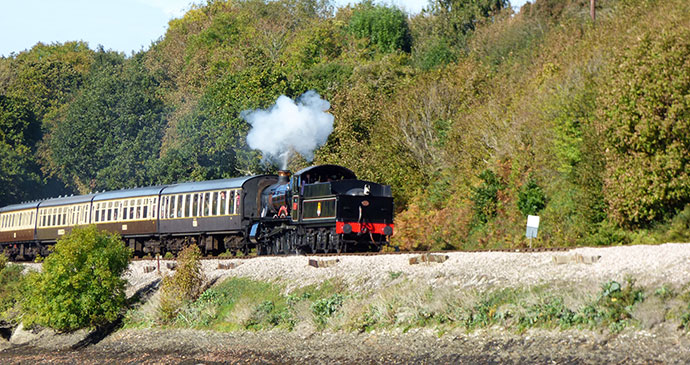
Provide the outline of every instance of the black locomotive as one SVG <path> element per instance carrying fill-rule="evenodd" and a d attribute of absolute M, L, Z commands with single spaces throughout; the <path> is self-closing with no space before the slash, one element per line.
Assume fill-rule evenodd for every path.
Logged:
<path fill-rule="evenodd" d="M 0 249 L 13 259 L 31 259 L 38 254 L 48 255 L 51 244 L 78 225 L 95 224 L 98 228 L 119 233 L 136 255 L 178 252 L 187 244 L 197 244 L 205 253 L 216 254 L 224 251 L 249 253 L 254 248 L 258 254 L 275 254 L 362 251 L 380 250 L 393 233 L 393 201 L 390 186 L 360 180 L 347 168 L 335 165 L 319 165 L 306 168 L 292 175 L 287 171 L 281 171 L 276 175 L 262 175 L 121 190 L 43 200 L 0 208 Z"/>

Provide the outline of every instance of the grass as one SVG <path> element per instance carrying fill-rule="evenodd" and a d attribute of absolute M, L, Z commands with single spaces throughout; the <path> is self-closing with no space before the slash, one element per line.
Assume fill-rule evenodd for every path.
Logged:
<path fill-rule="evenodd" d="M 525 288 L 508 288 L 485 290 L 470 289 L 462 290 L 449 287 L 433 288 L 403 278 L 390 282 L 386 287 L 367 293 L 350 293 L 342 282 L 332 280 L 286 292 L 282 285 L 243 278 L 231 278 L 205 291 L 198 300 L 185 306 L 171 326 L 224 331 L 281 329 L 287 331 L 308 329 L 312 331 L 333 330 L 361 332 L 375 330 L 430 328 L 442 333 L 454 330 L 471 331 L 483 328 L 498 327 L 519 332 L 532 328 L 559 329 L 592 329 L 604 330 L 615 334 L 629 327 L 649 327 L 660 321 L 666 321 L 686 330 L 690 329 L 690 289 L 676 288 L 667 284 L 656 288 L 640 288 L 631 278 L 622 284 L 615 281 L 604 282 L 596 291 L 586 288 L 563 288 L 556 285 Z M 146 326 L 156 322 L 141 313 L 147 311 L 143 307 L 128 314 L 127 326 Z M 667 308 L 659 314 L 660 307 Z"/>

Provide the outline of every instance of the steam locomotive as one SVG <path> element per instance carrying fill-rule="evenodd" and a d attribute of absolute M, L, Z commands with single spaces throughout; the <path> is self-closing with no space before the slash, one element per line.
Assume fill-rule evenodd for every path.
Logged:
<path fill-rule="evenodd" d="M 394 206 L 390 186 L 359 180 L 351 170 L 337 165 L 317 165 L 295 172 L 281 171 L 276 175 L 260 175 L 218 180 L 174 184 L 103 192 L 85 195 L 62 197 L 7 206 L 0 209 L 0 250 L 13 259 L 32 259 L 39 254 L 45 256 L 56 241 L 77 226 L 92 224 L 103 230 L 119 233 L 127 245 L 138 255 L 177 252 L 189 244 L 197 244 L 206 254 L 217 254 L 224 251 L 247 254 L 254 249 L 258 255 L 299 253 L 377 251 L 388 242 L 394 230 L 393 215 Z"/>

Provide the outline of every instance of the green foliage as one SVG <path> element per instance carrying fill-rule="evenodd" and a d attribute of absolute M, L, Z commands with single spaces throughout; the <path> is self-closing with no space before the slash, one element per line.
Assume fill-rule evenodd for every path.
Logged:
<path fill-rule="evenodd" d="M 22 273 L 24 269 L 23 265 L 11 264 L 7 264 L 7 260 L 5 255 L 0 252 L 0 320 L 9 322 L 13 322 L 17 320 L 18 316 L 13 313 L 18 311 L 17 304 L 23 300 L 26 293 L 26 278 Z"/>
<path fill-rule="evenodd" d="M 146 71 L 141 54 L 126 62 L 122 55 L 101 50 L 96 54 L 92 70 L 83 91 L 68 108 L 64 121 L 59 123 L 48 140 L 50 169 L 68 184 L 77 188 L 83 193 L 98 189 L 114 189 L 152 184 L 155 180 L 150 167 L 159 154 L 163 130 L 165 123 L 163 102 L 156 94 L 157 80 Z"/>
<path fill-rule="evenodd" d="M 29 294 L 24 304 L 27 313 L 24 318 L 25 324 L 30 325 L 35 323 L 62 331 L 71 331 L 81 328 L 100 325 L 117 320 L 126 305 L 125 288 L 126 282 L 121 276 L 129 265 L 131 254 L 118 235 L 98 230 L 93 226 L 75 228 L 72 232 L 58 240 L 52 253 L 44 260 L 42 273 L 32 273 L 28 279 Z"/>
<path fill-rule="evenodd" d="M 517 204 L 520 211 L 523 215 L 535 215 L 545 207 L 547 199 L 542 189 L 533 178 L 530 178 L 526 184 L 519 190 Z"/>
<path fill-rule="evenodd" d="M 320 326 L 324 326 L 328 319 L 339 310 L 342 305 L 344 300 L 344 296 L 338 293 L 334 293 L 331 297 L 321 299 L 316 301 L 311 304 L 311 309 L 315 317 L 316 323 Z"/>
<path fill-rule="evenodd" d="M 690 148 L 690 103 L 687 96 L 690 92 L 690 29 L 672 26 L 661 31 L 647 32 L 619 54 L 619 66 L 610 68 L 610 82 L 600 101 L 602 105 L 601 116 L 606 137 L 607 165 L 604 191 L 610 208 L 611 217 L 619 224 L 627 226 L 643 226 L 669 217 L 690 202 L 690 158 L 687 152 Z"/>
<path fill-rule="evenodd" d="M 194 301 L 201 293 L 205 278 L 201 266 L 201 251 L 197 245 L 191 244 L 183 249 L 179 254 L 177 260 L 177 268 L 172 276 L 166 276 L 163 280 L 160 291 L 161 292 L 159 309 L 161 320 L 166 321 L 172 321 L 178 314 L 184 306 Z"/>
<path fill-rule="evenodd" d="M 642 302 L 645 298 L 643 289 L 634 287 L 634 279 L 628 279 L 627 285 L 623 288 L 617 281 L 611 281 L 602 285 L 602 290 L 597 300 L 593 303 L 581 309 L 578 315 L 583 323 L 587 323 L 591 325 L 603 325 L 608 327 L 611 332 L 619 332 L 631 322 L 633 310 L 635 305 Z"/>
<path fill-rule="evenodd" d="M 481 172 L 478 177 L 483 181 L 478 187 L 474 188 L 471 198 L 474 205 L 473 207 L 476 220 L 481 224 L 485 223 L 496 215 L 499 203 L 498 196 L 499 191 L 504 188 L 504 184 L 500 180 L 498 176 L 492 171 L 487 169 Z"/>
<path fill-rule="evenodd" d="M 690 238 L 690 204 L 689 204 L 673 218 L 670 223 L 670 226 L 665 234 L 666 240 L 673 242 L 687 242 Z"/>
<path fill-rule="evenodd" d="M 438 18 L 439 23 L 437 32 L 457 46 L 464 47 L 467 39 L 476 28 L 480 24 L 487 20 L 491 20 L 495 16 L 503 9 L 509 6 L 509 1 L 505 0 L 475 0 L 471 1 L 459 0 L 434 0 L 430 2 L 430 12 Z"/>
<path fill-rule="evenodd" d="M 383 5 L 375 5 L 370 1 L 365 1 L 355 8 L 349 23 L 349 29 L 357 38 L 367 38 L 370 44 L 376 47 L 381 53 L 387 53 L 400 50 L 406 52 L 410 52 L 411 48 L 411 39 L 410 32 L 405 13 L 397 7 L 391 7 Z"/>
<path fill-rule="evenodd" d="M 36 118 L 34 114 L 28 107 L 25 100 L 8 97 L 0 94 L 0 183 L 4 187 L 0 192 L 0 205 L 4 206 L 12 203 L 16 203 L 31 196 L 30 193 L 37 188 L 41 179 L 35 155 L 36 145 L 41 136 L 40 123 Z"/>
<path fill-rule="evenodd" d="M 552 328 L 557 326 L 561 328 L 567 328 L 573 326 L 576 322 L 576 313 L 565 306 L 562 298 L 558 297 L 550 297 L 541 302 L 528 307 L 525 312 L 518 319 L 518 326 L 522 329 L 533 327 L 548 327 Z"/>

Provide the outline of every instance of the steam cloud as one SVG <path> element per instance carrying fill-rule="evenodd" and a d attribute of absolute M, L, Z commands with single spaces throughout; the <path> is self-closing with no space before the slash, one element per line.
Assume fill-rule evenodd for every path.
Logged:
<path fill-rule="evenodd" d="M 282 169 L 286 169 L 290 151 L 296 151 L 309 161 L 313 160 L 315 149 L 325 144 L 329 135 L 333 129 L 334 116 L 326 112 L 330 107 L 330 103 L 322 98 L 313 89 L 298 97 L 295 101 L 282 94 L 273 106 L 266 110 L 260 109 L 243 111 L 241 115 L 252 127 L 247 136 L 247 142 L 250 148 L 262 151 L 264 157 L 281 164 Z"/>

